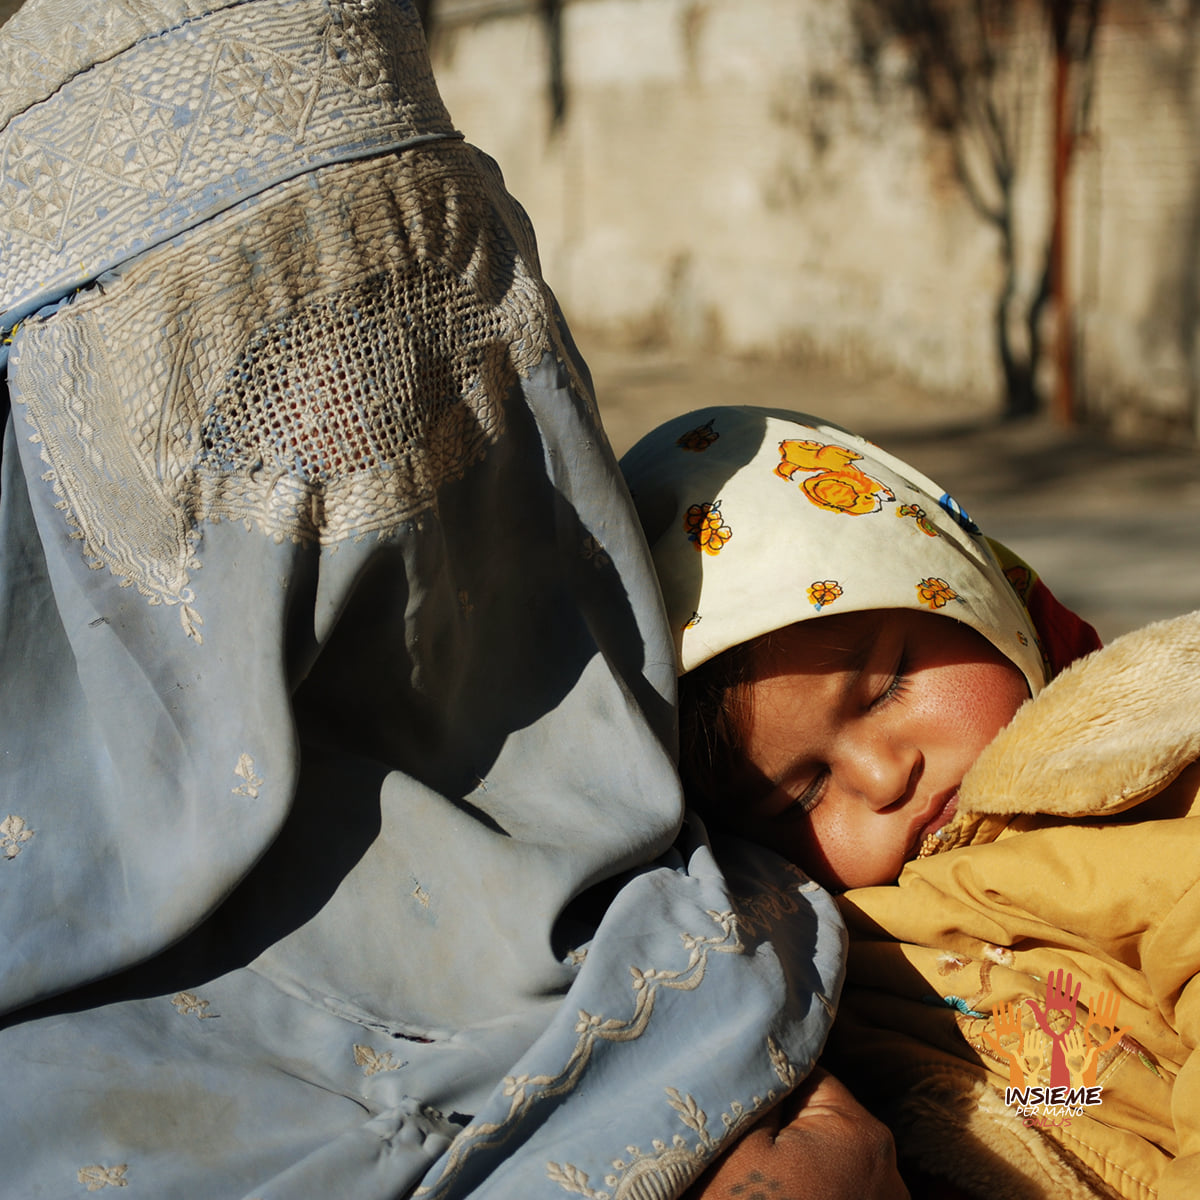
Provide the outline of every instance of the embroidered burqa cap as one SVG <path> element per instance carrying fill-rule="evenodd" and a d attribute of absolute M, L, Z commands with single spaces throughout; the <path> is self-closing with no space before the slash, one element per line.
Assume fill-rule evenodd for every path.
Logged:
<path fill-rule="evenodd" d="M 622 458 L 622 467 L 651 546 L 682 673 L 758 635 L 804 620 L 836 613 L 891 608 L 935 612 L 957 619 L 981 633 L 1024 673 L 1034 695 L 1045 684 L 1045 669 L 1030 615 L 1009 582 L 991 544 L 952 497 L 917 470 L 868 441 L 816 416 L 755 407 L 712 407 L 676 417 L 645 436 Z"/>
<path fill-rule="evenodd" d="M 841 980 L 843 930 L 829 900 L 771 855 L 724 847 L 721 866 L 684 809 L 672 754 L 674 658 L 645 542 L 597 418 L 587 375 L 540 273 L 532 233 L 492 162 L 456 133 L 436 91 L 415 11 L 397 0 L 29 0 L 0 31 L 0 372 L 11 401 L 0 458 L 0 1137 L 5 1196 L 56 1196 L 129 1187 L 129 1195 L 287 1200 L 560 1197 L 572 1191 L 678 1196 L 750 1116 L 802 1080 L 822 1047 Z"/>

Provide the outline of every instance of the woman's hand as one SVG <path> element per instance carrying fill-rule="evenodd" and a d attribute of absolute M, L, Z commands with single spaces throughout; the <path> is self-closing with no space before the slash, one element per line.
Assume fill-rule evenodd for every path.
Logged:
<path fill-rule="evenodd" d="M 898 1171 L 891 1131 L 863 1108 L 840 1082 L 818 1067 L 799 1090 L 769 1112 L 711 1166 L 687 1194 L 687 1200 L 745 1200 L 756 1195 L 768 1200 L 908 1200 L 909 1194 Z"/>

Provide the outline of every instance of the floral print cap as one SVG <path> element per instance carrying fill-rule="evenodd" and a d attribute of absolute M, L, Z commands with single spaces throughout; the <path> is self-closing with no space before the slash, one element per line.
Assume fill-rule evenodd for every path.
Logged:
<path fill-rule="evenodd" d="M 711 407 L 675 418 L 647 434 L 620 462 L 650 545 L 675 639 L 681 675 L 734 645 L 801 620 L 842 612 L 894 608 L 937 612 L 963 622 L 981 633 L 1023 672 L 1034 695 L 1045 685 L 1046 673 L 1032 620 L 988 543 L 963 509 L 947 493 L 915 469 L 862 438 L 812 415 L 754 407 Z"/>

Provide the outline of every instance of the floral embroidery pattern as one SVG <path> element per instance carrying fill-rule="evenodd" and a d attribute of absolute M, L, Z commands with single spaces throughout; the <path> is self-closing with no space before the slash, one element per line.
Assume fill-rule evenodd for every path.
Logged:
<path fill-rule="evenodd" d="M 459 143 L 432 85 L 411 96 L 393 80 L 421 50 L 420 34 L 395 6 L 379 11 L 295 1 L 264 5 L 263 24 L 248 37 L 247 5 L 139 42 L 127 55 L 146 74 L 110 98 L 110 64 L 67 72 L 96 102 L 33 103 L 0 134 L 0 159 L 21 161 L 29 181 L 0 169 L 5 213 L 0 245 L 8 285 L 36 296 L 53 281 L 63 288 L 150 244 L 158 250 L 138 261 L 164 300 L 143 306 L 96 301 L 67 321 L 24 323 L 16 348 L 36 377 L 49 343 L 72 360 L 71 389 L 30 383 L 22 397 L 65 522 L 91 565 L 109 570 L 153 605 L 173 606 L 185 637 L 202 645 L 203 621 L 190 580 L 200 566 L 198 528 L 213 521 L 241 521 L 275 539 L 324 545 L 392 530 L 434 505 L 440 486 L 474 466 L 504 432 L 505 401 L 514 377 L 530 372 L 559 340 L 524 229 L 496 217 L 497 180 L 460 169 L 456 220 L 477 221 L 497 250 L 459 261 L 437 232 L 413 156 L 395 156 L 360 180 L 362 151 L 432 134 Z M 413 235 L 402 255 L 345 253 L 361 221 L 374 221 L 380 188 L 396 197 L 395 221 Z M 236 233 L 255 165 L 293 189 L 255 210 L 261 221 L 252 270 Z M 320 287 L 293 302 L 263 291 L 276 253 L 306 277 L 319 262 Z M 201 197 L 213 223 L 170 252 L 170 283 L 160 274 L 163 246 L 192 221 L 186 197 Z M 227 119 L 247 127 L 238 170 L 226 169 Z M 168 387 L 162 422 L 145 420 L 135 398 Z M 192 326 L 185 312 L 211 301 L 230 317 Z M 14 220 L 50 203 L 58 229 L 35 219 L 18 231 Z M 319 21 L 327 29 L 318 56 L 299 55 Z M 32 55 L 31 88 L 40 88 L 49 50 Z M 302 144 L 309 172 L 300 186 L 288 166 Z M 65 130 L 61 121 L 78 110 L 102 124 Z M 412 329 L 445 340 L 432 360 Z M 107 138 L 105 125 L 120 108 L 120 145 Z M 285 404 L 274 401 L 281 379 L 299 380 Z M 80 161 L 67 163 L 54 147 L 78 144 Z M 347 346 L 354 346 L 355 371 L 338 375 Z M 121 288 L 137 294 L 136 270 L 122 276 Z M 183 94 L 199 99 L 191 110 L 172 101 Z M 222 26 L 239 26 L 235 49 Z M 196 79 L 179 79 L 181 67 L 196 68 Z M 343 36 L 350 49 L 328 54 Z"/>
<path fill-rule="evenodd" d="M 732 911 L 708 913 L 718 929 L 712 937 L 681 932 L 681 942 L 689 958 L 681 969 L 630 968 L 634 1008 L 629 1018 L 607 1017 L 580 1010 L 576 1026 L 577 1044 L 557 1076 L 519 1074 L 503 1079 L 503 1094 L 511 1100 L 507 1117 L 500 1122 L 473 1124 L 461 1132 L 447 1155 L 437 1186 L 420 1188 L 414 1195 L 425 1196 L 462 1172 L 465 1161 L 476 1148 L 503 1140 L 505 1132 L 532 1107 L 570 1091 L 600 1043 L 633 1043 L 649 1026 L 659 990 L 692 991 L 703 983 L 711 954 L 743 954 L 739 916 Z M 568 1164 L 547 1164 L 552 1178 L 566 1189 L 594 1200 L 610 1200 L 680 1193 L 682 1186 L 660 1187 L 661 1182 L 678 1172 L 680 1147 L 655 1143 L 653 1155 L 643 1155 L 635 1146 L 628 1149 L 636 1157 L 628 1163 L 621 1160 L 617 1169 L 628 1175 L 612 1177 L 612 1194 L 590 1190 L 586 1173 Z M 735 1103 L 724 1117 L 726 1135 L 776 1097 L 772 1092 L 765 1098 L 755 1097 L 749 1111 Z M 694 1102 L 670 1092 L 676 1112 L 693 1105 L 692 1120 L 703 1122 Z M 689 1153 L 710 1157 L 702 1137 L 700 1148 Z M 689 1181 L 698 1171 L 698 1165 L 688 1169 Z"/>
<path fill-rule="evenodd" d="M 232 788 L 232 794 L 254 798 L 258 798 L 259 790 L 265 781 L 255 773 L 253 758 L 247 753 L 242 753 L 234 769 L 235 774 L 245 782 Z"/>
<path fill-rule="evenodd" d="M 987 943 L 983 943 L 982 952 L 985 959 L 1000 966 L 1011 967 L 1015 961 L 1015 957 L 1011 948 Z"/>
<path fill-rule="evenodd" d="M 708 1116 L 690 1095 L 683 1096 L 675 1088 L 666 1089 L 669 1105 L 675 1110 L 683 1124 L 697 1135 L 698 1143 L 694 1150 L 682 1135 L 675 1135 L 670 1146 L 658 1138 L 652 1142 L 653 1153 L 647 1154 L 634 1145 L 626 1148 L 627 1157 L 613 1159 L 615 1173 L 606 1175 L 604 1182 L 613 1192 L 595 1190 L 588 1186 L 587 1173 L 570 1164 L 547 1163 L 548 1176 L 567 1190 L 593 1200 L 610 1200 L 610 1196 L 631 1197 L 668 1194 L 666 1190 L 685 1187 L 696 1173 L 696 1163 L 712 1154 L 717 1147 L 707 1129 Z M 735 1116 L 741 1116 L 740 1106 L 734 1105 Z"/>
<path fill-rule="evenodd" d="M 867 475 L 853 464 L 863 456 L 844 447 L 807 440 L 787 439 L 779 443 L 781 461 L 773 470 L 780 478 L 791 481 L 798 471 L 814 471 L 818 473 L 802 480 L 800 487 L 811 502 L 824 509 L 849 515 L 866 515 L 880 510 L 884 501 L 894 501 L 894 493 L 883 483 Z"/>
<path fill-rule="evenodd" d="M 736 895 L 734 899 L 737 909 L 737 919 L 739 929 L 753 936 L 797 912 L 800 907 L 797 897 L 816 890 L 816 886 L 796 867 L 789 865 L 787 869 L 795 882 L 785 887 L 770 884 L 750 895 Z M 825 1006 L 829 1003 L 825 998 L 818 997 Z"/>
<path fill-rule="evenodd" d="M 22 817 L 10 814 L 0 823 L 0 851 L 6 859 L 13 859 L 19 854 L 26 843 L 33 838 L 35 831 L 29 828 Z"/>
<path fill-rule="evenodd" d="M 963 970 L 972 960 L 967 956 L 946 952 L 942 952 L 937 956 L 938 970 L 939 975 L 948 975 Z"/>
<path fill-rule="evenodd" d="M 611 559 L 601 544 L 594 535 L 588 534 L 583 541 L 581 551 L 584 560 L 592 562 L 596 567 L 605 567 L 611 563 Z"/>
<path fill-rule="evenodd" d="M 831 604 L 843 595 L 843 589 L 837 581 L 832 580 L 814 581 L 808 588 L 807 592 L 810 603 L 819 611 L 824 607 Z"/>
<path fill-rule="evenodd" d="M 912 517 L 920 530 L 928 536 L 933 537 L 939 536 L 939 531 L 933 524 L 922 507 L 916 504 L 901 504 L 897 511 L 897 516 L 902 518 Z"/>
<path fill-rule="evenodd" d="M 109 1187 L 128 1187 L 128 1181 L 125 1177 L 128 1168 L 127 1164 L 121 1164 L 110 1167 L 96 1164 L 84 1167 L 77 1172 L 78 1183 L 85 1185 L 88 1191 L 96 1191 Z"/>
<path fill-rule="evenodd" d="M 695 452 L 702 452 L 714 443 L 721 435 L 713 430 L 714 419 L 680 436 L 677 440 L 676 445 L 685 450 Z"/>
<path fill-rule="evenodd" d="M 382 1072 L 398 1070 L 406 1065 L 406 1061 L 397 1059 L 390 1050 L 381 1054 L 364 1044 L 355 1044 L 353 1048 L 355 1064 L 362 1068 L 364 1076 L 370 1077 Z"/>
<path fill-rule="evenodd" d="M 690 1146 L 687 1137 L 676 1133 L 670 1145 L 660 1139 L 653 1139 L 650 1152 L 643 1152 L 639 1146 L 627 1146 L 625 1156 L 611 1160 L 615 1172 L 605 1175 L 604 1182 L 608 1192 L 591 1188 L 588 1173 L 573 1164 L 549 1162 L 546 1167 L 549 1178 L 567 1191 L 592 1200 L 639 1200 L 679 1193 L 691 1182 L 707 1162 L 719 1152 L 723 1141 L 729 1140 L 752 1120 L 761 1107 L 776 1097 L 773 1089 L 764 1097 L 754 1097 L 749 1108 L 738 1102 L 731 1103 L 727 1112 L 721 1114 L 722 1137 L 714 1138 L 709 1131 L 709 1117 L 693 1097 L 668 1086 L 665 1090 L 669 1105 L 695 1137 L 695 1144 Z M 783 1086 L 789 1090 L 798 1084 L 803 1075 L 773 1038 L 767 1037 L 767 1051 L 772 1065 Z"/>
<path fill-rule="evenodd" d="M 333 158 L 334 147 L 356 144 L 384 149 L 421 131 L 444 129 L 435 99 L 424 87 L 414 95 L 394 96 L 381 82 L 388 78 L 385 55 L 413 54 L 414 31 L 403 21 L 392 22 L 384 39 L 363 21 L 357 29 L 348 14 L 326 15 L 319 37 L 306 36 L 311 7 L 284 3 L 237 22 L 222 14 L 198 30 L 185 23 L 130 51 L 120 70 L 104 62 L 85 72 L 84 27 L 44 37 L 37 53 L 17 53 L 6 65 L 6 93 L 14 93 L 13 112 L 21 115 L 0 138 L 0 158 L 30 165 L 4 179 L 6 224 L 0 252 L 20 297 L 54 275 L 54 262 L 93 264 L 96 243 L 102 236 L 124 256 L 142 228 L 153 245 L 188 197 L 212 193 L 222 207 L 243 197 L 242 171 L 222 179 L 220 147 L 226 138 L 243 143 L 247 175 L 277 176 L 288 161 L 288 149 L 300 144 L 325 149 L 317 163 Z M 63 79 L 82 76 L 80 101 L 64 108 L 40 101 L 46 81 L 60 73 Z M 105 20 L 125 38 L 141 26 L 134 10 Z M 42 164 L 59 162 L 55 148 L 65 144 L 77 148 L 53 175 Z M 173 97 L 190 96 L 191 111 L 174 108 Z M 182 54 L 178 47 L 186 38 L 204 49 Z M 11 203 L 14 192 L 29 196 L 24 204 Z M 133 86 L 121 86 L 129 71 L 133 71 Z"/>
<path fill-rule="evenodd" d="M 944 607 L 949 601 L 958 599 L 958 595 L 943 578 L 929 577 L 918 582 L 916 588 L 920 602 L 935 610 Z"/>
<path fill-rule="evenodd" d="M 732 536 L 732 529 L 724 523 L 718 501 L 711 503 L 701 503 L 692 505 L 687 511 L 684 518 L 684 529 L 696 549 L 715 556 L 719 553 Z"/>
<path fill-rule="evenodd" d="M 181 1015 L 190 1015 L 202 1020 L 216 1017 L 217 1014 L 209 1011 L 210 1005 L 209 1001 L 189 992 L 180 992 L 171 997 L 171 1003 Z"/>
<path fill-rule="evenodd" d="M 772 1036 L 768 1035 L 767 1042 L 767 1049 L 773 1067 L 780 1080 L 786 1088 L 791 1089 L 800 1083 L 803 1075 L 796 1065 L 779 1045 Z"/>
<path fill-rule="evenodd" d="M 691 617 L 685 622 L 681 628 L 685 631 L 693 628 L 697 626 L 701 620 L 701 615 L 694 610 Z"/>

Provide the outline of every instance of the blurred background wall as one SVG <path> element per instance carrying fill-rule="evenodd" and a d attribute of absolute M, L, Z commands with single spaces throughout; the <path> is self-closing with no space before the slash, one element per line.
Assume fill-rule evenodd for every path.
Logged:
<path fill-rule="evenodd" d="M 538 231 L 546 273 L 574 325 L 610 341 L 782 358 L 802 356 L 899 372 L 921 386 L 987 398 L 1015 415 L 1041 404 L 1057 405 L 1065 418 L 1157 439 L 1195 439 L 1200 419 L 1200 2 L 1187 0 L 433 0 L 425 5 L 436 73 L 451 113 L 470 139 L 496 157 Z"/>

